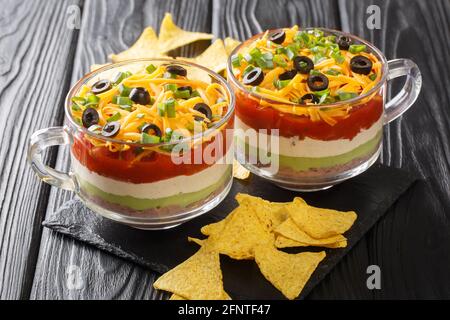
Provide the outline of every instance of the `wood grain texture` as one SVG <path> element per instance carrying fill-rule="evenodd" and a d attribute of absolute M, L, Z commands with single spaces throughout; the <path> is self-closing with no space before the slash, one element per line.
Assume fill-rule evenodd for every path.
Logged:
<path fill-rule="evenodd" d="M 400 274 L 404 277 L 402 281 L 386 284 L 390 287 L 384 291 L 375 292 L 375 297 L 393 299 L 406 292 L 411 292 L 410 298 L 418 298 L 449 297 L 450 289 L 432 285 L 439 283 L 448 268 L 431 257 L 427 264 L 427 274 L 411 279 L 407 277 L 418 267 L 409 264 L 409 255 L 423 254 L 439 250 L 440 246 L 438 239 L 447 239 L 450 222 L 450 154 L 450 92 L 445 88 L 446 82 L 442 79 L 450 79 L 450 69 L 446 60 L 450 53 L 450 3 L 446 1 L 422 1 L 418 0 L 382 1 L 366 0 L 362 1 L 339 1 L 343 29 L 369 40 L 382 50 L 388 59 L 399 58 L 410 58 L 418 64 L 423 78 L 423 86 L 419 97 L 413 107 L 400 118 L 385 127 L 382 162 L 391 166 L 404 168 L 425 178 L 430 185 L 434 199 L 432 207 L 420 210 L 412 217 L 406 217 L 387 215 L 385 221 L 377 225 L 367 237 L 369 260 L 378 263 L 391 280 Z M 366 27 L 367 7 L 374 4 L 381 8 L 381 29 L 370 30 Z M 409 241 L 413 237 L 424 240 L 412 249 Z M 413 288 L 422 288 L 430 294 L 426 297 Z M 400 86 L 394 85 L 392 91 L 398 90 Z M 398 239 L 395 243 L 391 239 Z"/>
<path fill-rule="evenodd" d="M 282 27 L 288 27 L 296 24 L 300 26 L 319 26 L 333 28 L 339 28 L 339 20 L 337 7 L 337 3 L 333 0 L 311 0 L 291 1 L 283 0 L 279 1 L 263 0 L 213 0 L 213 4 L 212 29 L 214 34 L 219 37 L 224 37 L 229 36 L 242 41 L 257 33 L 270 29 Z"/>
<path fill-rule="evenodd" d="M 2 8 L 0 16 L 0 90 L 0 131 L 2 135 L 2 142 L 0 146 L 0 299 L 15 299 L 28 297 L 32 281 L 41 231 L 40 224 L 44 214 L 50 187 L 38 181 L 26 161 L 26 156 L 28 139 L 32 132 L 59 123 L 62 113 L 62 102 L 68 88 L 75 45 L 76 31 L 66 27 L 66 10 L 69 5 L 78 3 L 78 1 L 31 1 L 21 2 L 2 0 L 0 4 Z M 54 163 L 56 154 L 55 149 L 46 156 L 46 162 Z"/>
<path fill-rule="evenodd" d="M 31 294 L 31 299 L 156 299 L 167 298 L 167 296 L 151 288 L 156 275 L 142 268 L 69 239 L 45 229 L 43 232 L 38 261 Z M 152 26 L 157 31 L 165 12 L 171 12 L 175 23 L 183 28 L 194 31 L 210 31 L 209 1 L 198 0 L 194 1 L 85 1 L 82 22 L 72 78 L 73 83 L 89 70 L 90 65 L 96 63 L 106 63 L 108 54 L 119 52 L 129 47 L 137 38 L 145 26 Z M 50 195 L 47 215 L 51 215 L 64 202 L 73 197 L 72 193 L 53 188 Z M 68 170 L 69 157 L 68 148 L 59 151 L 56 167 L 62 170 Z M 67 286 L 67 281 L 72 282 L 73 270 L 80 270 L 83 284 L 80 288 Z M 174 54 L 190 55 L 203 49 L 204 44 L 196 44 L 180 50 Z M 115 17 L 114 23 L 111 23 L 110 17 Z"/>

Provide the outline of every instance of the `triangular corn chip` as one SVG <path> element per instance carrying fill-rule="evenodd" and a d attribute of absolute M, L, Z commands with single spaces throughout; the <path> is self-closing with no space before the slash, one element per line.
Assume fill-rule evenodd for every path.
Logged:
<path fill-rule="evenodd" d="M 328 248 L 343 248 L 347 246 L 347 240 L 342 241 L 328 244 L 323 244 L 319 245 L 317 244 L 313 245 L 296 241 L 281 235 L 278 235 L 275 240 L 275 246 L 278 248 L 300 247 L 315 246 L 316 246 Z"/>
<path fill-rule="evenodd" d="M 268 281 L 272 283 L 275 287 L 283 293 L 283 295 L 289 299 L 295 299 L 300 293 L 312 274 L 315 270 L 320 262 L 324 259 L 326 255 L 324 251 L 316 253 L 311 252 L 307 252 L 295 254 L 290 254 L 279 251 L 275 247 L 266 245 L 255 248 L 255 260 L 258 265 L 261 272 Z"/>
<path fill-rule="evenodd" d="M 132 59 L 149 58 L 163 58 L 168 56 L 164 54 L 165 52 L 160 49 L 158 37 L 156 35 L 155 31 L 150 27 L 146 27 L 143 32 L 136 42 L 128 49 L 118 54 L 113 54 L 109 56 L 113 62 L 118 62 Z"/>
<path fill-rule="evenodd" d="M 353 211 L 345 212 L 329 209 L 318 208 L 307 205 L 303 202 L 295 201 L 286 207 L 286 209 L 292 219 L 299 228 L 310 236 L 317 239 L 327 238 L 342 234 L 348 230 L 353 224 L 357 217 L 356 213 Z"/>
<path fill-rule="evenodd" d="M 254 257 L 254 247 L 261 244 L 273 245 L 274 241 L 274 237 L 273 234 L 269 233 L 259 221 L 254 210 L 247 205 L 243 204 L 236 208 L 231 218 L 224 226 L 221 232 L 214 234 L 209 237 L 208 241 L 219 253 L 227 255 L 234 259 L 250 259 Z"/>
<path fill-rule="evenodd" d="M 175 294 L 172 294 L 170 298 L 168 299 L 171 300 L 188 300 L 184 298 Z"/>
<path fill-rule="evenodd" d="M 343 235 L 339 234 L 340 235 L 332 236 L 327 238 L 317 239 L 313 238 L 306 233 L 302 230 L 293 222 L 292 218 L 288 218 L 288 219 L 278 226 L 275 230 L 277 234 L 304 244 L 310 246 L 323 246 L 329 244 L 346 241 L 346 239 Z"/>
<path fill-rule="evenodd" d="M 201 40 L 208 40 L 213 38 L 213 35 L 207 33 L 186 31 L 180 28 L 174 24 L 171 13 L 166 13 L 161 23 L 160 31 L 159 36 L 159 48 L 160 52 L 166 53 L 170 51 L 188 44 Z"/>
<path fill-rule="evenodd" d="M 211 250 L 210 246 L 202 246 L 195 254 L 185 261 L 171 270 L 162 275 L 153 285 L 157 289 L 167 291 L 190 300 L 219 300 L 223 298 L 223 290 L 222 273 L 220 267 L 219 255 L 216 250 Z"/>
<path fill-rule="evenodd" d="M 224 44 L 227 55 L 230 55 L 231 53 L 241 42 L 232 38 L 228 37 L 224 39 Z"/>

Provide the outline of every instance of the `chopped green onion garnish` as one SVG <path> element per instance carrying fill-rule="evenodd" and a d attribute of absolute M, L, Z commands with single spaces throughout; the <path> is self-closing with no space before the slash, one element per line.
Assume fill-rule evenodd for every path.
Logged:
<path fill-rule="evenodd" d="M 163 75 L 163 78 L 170 79 L 176 79 L 177 75 L 174 73 L 165 72 Z"/>
<path fill-rule="evenodd" d="M 71 107 L 73 111 L 81 111 L 81 109 L 78 105 L 74 103 Z"/>
<path fill-rule="evenodd" d="M 369 79 L 372 81 L 376 80 L 377 76 L 378 75 L 374 73 L 370 75 L 369 74 Z"/>
<path fill-rule="evenodd" d="M 191 94 L 191 97 L 200 97 L 200 95 L 198 91 L 197 90 L 193 90 Z"/>
<path fill-rule="evenodd" d="M 320 71 L 312 69 L 310 72 L 311 75 L 319 75 L 322 73 Z"/>
<path fill-rule="evenodd" d="M 121 105 L 120 108 L 129 112 L 133 111 L 132 110 L 132 107 L 129 105 Z"/>
<path fill-rule="evenodd" d="M 121 117 L 121 113 L 119 112 L 117 112 L 114 114 L 105 121 L 109 122 L 116 121 L 120 119 Z"/>
<path fill-rule="evenodd" d="M 72 102 L 73 102 L 79 105 L 85 105 L 87 102 L 85 98 L 81 97 L 80 97 L 74 96 L 76 97 L 72 97 Z"/>
<path fill-rule="evenodd" d="M 125 84 L 120 84 L 118 88 L 120 93 L 120 96 L 124 97 L 128 97 L 131 91 L 131 88 L 124 85 Z"/>
<path fill-rule="evenodd" d="M 345 59 L 341 54 L 340 52 L 333 52 L 331 55 L 331 56 L 338 64 L 342 64 L 345 60 Z"/>
<path fill-rule="evenodd" d="M 190 91 L 188 90 L 181 90 L 183 91 L 176 90 L 174 93 L 175 98 L 187 99 L 190 98 Z"/>
<path fill-rule="evenodd" d="M 353 53 L 354 54 L 364 51 L 366 49 L 366 45 L 350 45 L 349 48 L 349 52 Z"/>
<path fill-rule="evenodd" d="M 249 53 L 250 55 L 253 59 L 258 58 L 260 58 L 262 55 L 261 51 L 257 48 L 253 48 Z"/>
<path fill-rule="evenodd" d="M 127 105 L 129 106 L 133 104 L 133 102 L 130 98 L 126 97 L 118 96 L 116 99 L 116 104 L 121 105 Z"/>
<path fill-rule="evenodd" d="M 281 80 L 277 79 L 273 82 L 274 85 L 277 89 L 281 89 L 285 87 L 290 83 L 291 79 L 285 80 Z"/>
<path fill-rule="evenodd" d="M 273 58 L 273 62 L 277 64 L 279 66 L 286 67 L 287 65 L 286 61 L 285 61 L 283 56 L 278 54 L 276 54 Z"/>
<path fill-rule="evenodd" d="M 177 89 L 177 85 L 175 84 L 166 84 L 164 87 L 166 91 L 171 91 L 175 92 Z"/>
<path fill-rule="evenodd" d="M 158 115 L 162 117 L 165 116 L 165 104 L 163 103 L 159 103 L 157 107 Z"/>
<path fill-rule="evenodd" d="M 333 69 L 330 69 L 325 72 L 326 74 L 335 76 L 341 74 L 341 72 L 337 70 Z"/>
<path fill-rule="evenodd" d="M 339 100 L 343 101 L 344 100 L 348 100 L 353 98 L 357 96 L 359 96 L 355 93 L 345 92 L 340 92 L 338 93 L 339 99 Z"/>
<path fill-rule="evenodd" d="M 160 142 L 161 140 L 160 136 L 150 135 L 144 132 L 141 136 L 141 143 L 146 143 L 155 144 Z"/>
<path fill-rule="evenodd" d="M 231 59 L 233 67 L 240 67 L 241 63 L 241 61 L 243 58 L 242 54 L 236 54 L 232 56 Z"/>
<path fill-rule="evenodd" d="M 87 98 L 87 102 L 93 104 L 98 104 L 100 100 L 100 98 L 93 94 L 89 94 Z"/>
<path fill-rule="evenodd" d="M 142 119 L 145 115 L 144 113 L 140 113 L 136 115 L 137 120 L 138 119 Z"/>
<path fill-rule="evenodd" d="M 254 66 L 250 65 L 248 66 L 244 69 L 243 74 L 245 77 L 245 73 L 246 74 L 250 72 L 254 69 Z"/>
<path fill-rule="evenodd" d="M 131 76 L 131 72 L 125 71 L 127 72 L 118 72 L 115 77 L 114 77 L 112 81 L 114 85 L 118 85 L 120 83 L 126 78 L 130 76 Z"/>
<path fill-rule="evenodd" d="M 172 118 L 176 116 L 175 107 L 176 101 L 173 99 L 168 99 L 165 103 L 165 111 L 167 115 L 167 117 Z"/>
<path fill-rule="evenodd" d="M 155 66 L 152 64 L 150 64 L 150 65 L 146 67 L 146 71 L 151 74 L 152 73 L 157 69 L 156 66 Z"/>
<path fill-rule="evenodd" d="M 88 131 L 90 131 L 94 133 L 99 134 L 101 133 L 102 127 L 99 125 L 91 125 L 88 129 Z"/>

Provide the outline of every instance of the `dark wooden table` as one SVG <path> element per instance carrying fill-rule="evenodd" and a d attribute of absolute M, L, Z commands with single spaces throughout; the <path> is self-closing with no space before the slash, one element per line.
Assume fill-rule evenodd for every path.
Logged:
<path fill-rule="evenodd" d="M 401 0 L 397 1 L 365 0 L 178 0 L 123 1 L 119 0 L 28 0 L 24 1 L 0 0 L 0 132 L 2 138 L 0 144 L 0 299 L 157 299 L 165 297 L 151 289 L 156 276 L 147 270 L 43 228 L 40 223 L 73 195 L 39 182 L 26 162 L 27 139 L 36 129 L 63 124 L 63 100 L 71 85 L 86 72 L 92 63 L 104 63 L 110 53 L 121 51 L 133 43 L 145 26 L 158 27 L 165 12 L 171 12 L 177 25 L 189 30 L 210 32 L 219 37 L 229 36 L 242 40 L 265 29 L 293 25 L 330 27 L 350 32 L 369 40 L 379 47 L 389 59 L 400 57 L 411 58 L 419 65 L 423 76 L 422 92 L 414 107 L 401 118 L 385 128 L 385 142 L 381 161 L 391 166 L 404 168 L 428 179 L 441 213 L 442 228 L 450 228 L 450 92 L 448 85 L 450 78 L 450 0 Z M 382 255 L 382 247 L 388 245 L 389 235 L 404 227 L 394 220 L 377 225 L 340 264 L 336 272 L 354 272 Z M 325 281 L 314 291 L 330 298 L 377 298 L 377 293 L 356 290 L 350 285 L 337 291 Z M 67 149 L 51 149 L 46 162 L 61 169 L 67 169 Z M 372 3 L 380 7 L 381 29 L 370 30 L 366 25 L 367 9 Z M 199 50 L 198 46 L 189 46 L 180 53 L 190 55 Z M 449 291 L 435 293 L 432 297 L 449 297 Z M 81 14 L 79 28 L 74 17 L 78 9 Z M 420 288 L 416 288 L 414 296 L 420 297 Z M 422 230 L 428 234 L 437 230 Z M 398 271 L 408 266 L 397 266 Z"/>

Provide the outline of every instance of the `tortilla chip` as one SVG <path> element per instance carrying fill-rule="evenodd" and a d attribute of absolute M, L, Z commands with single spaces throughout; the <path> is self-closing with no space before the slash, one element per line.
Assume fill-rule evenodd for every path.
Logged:
<path fill-rule="evenodd" d="M 305 285 L 320 262 L 324 259 L 326 255 L 324 251 L 316 253 L 311 252 L 307 252 L 295 254 L 289 254 L 278 250 L 272 246 L 258 246 L 255 250 L 255 260 L 261 272 L 268 281 L 272 283 L 278 290 L 282 292 L 285 297 L 292 300 L 298 297 Z"/>
<path fill-rule="evenodd" d="M 135 43 L 131 47 L 124 51 L 118 54 L 111 54 L 110 59 L 114 62 L 118 62 L 132 59 L 149 58 L 167 58 L 168 56 L 164 54 L 166 52 L 161 50 L 158 38 L 155 32 L 152 27 L 147 27 Z"/>
<path fill-rule="evenodd" d="M 269 233 L 259 221 L 254 210 L 247 205 L 243 204 L 236 208 L 230 219 L 219 233 L 210 236 L 208 242 L 211 241 L 212 245 L 219 253 L 227 255 L 234 259 L 252 259 L 254 256 L 254 249 L 257 245 L 264 244 L 269 244 L 273 245 L 274 239 L 273 234 Z"/>
<path fill-rule="evenodd" d="M 158 289 L 174 293 L 179 296 L 184 297 L 189 300 L 218 300 L 223 298 L 223 288 L 222 273 L 220 267 L 219 255 L 217 251 L 211 250 L 211 246 L 202 246 L 195 254 L 176 267 L 164 274 L 154 282 L 153 286 Z"/>
<path fill-rule="evenodd" d="M 166 13 L 161 23 L 159 37 L 159 47 L 160 52 L 165 53 L 188 44 L 201 40 L 208 40 L 213 38 L 213 35 L 207 33 L 186 31 L 180 28 L 174 24 L 171 13 Z"/>
<path fill-rule="evenodd" d="M 288 215 L 284 208 L 288 203 L 271 202 L 258 197 L 256 197 L 246 194 L 239 193 L 236 195 L 236 199 L 240 204 L 247 203 L 254 208 L 257 214 L 258 218 L 263 225 L 271 231 L 273 230 L 284 221 L 287 219 Z M 299 200 L 303 201 L 300 197 Z"/>
<path fill-rule="evenodd" d="M 201 228 L 201 233 L 207 236 L 210 236 L 215 234 L 219 234 L 227 223 L 230 221 L 237 208 L 236 208 L 226 217 L 223 219 L 217 222 L 206 225 Z"/>
<path fill-rule="evenodd" d="M 278 248 L 300 247 L 305 247 L 310 246 L 312 245 L 296 241 L 281 235 L 278 235 L 275 240 L 275 246 Z M 342 241 L 328 244 L 314 245 L 315 246 L 330 248 L 343 248 L 347 246 L 347 240 Z"/>
<path fill-rule="evenodd" d="M 244 167 L 235 159 L 233 161 L 233 177 L 238 179 L 243 180 L 247 179 L 250 175 L 250 171 L 248 170 Z"/>
<path fill-rule="evenodd" d="M 230 55 L 233 50 L 239 45 L 241 44 L 241 42 L 230 37 L 226 37 L 224 40 L 224 44 L 227 55 Z"/>
<path fill-rule="evenodd" d="M 168 299 L 171 300 L 188 300 L 184 298 L 175 294 L 172 294 L 170 298 Z"/>
<path fill-rule="evenodd" d="M 290 239 L 303 244 L 307 246 L 323 246 L 340 242 L 346 241 L 346 239 L 343 235 L 339 234 L 339 235 L 321 239 L 317 239 L 313 238 L 306 233 L 302 230 L 293 222 L 292 218 L 288 218 L 288 219 L 278 226 L 275 230 L 276 233 Z"/>
<path fill-rule="evenodd" d="M 191 242 L 193 242 L 199 245 L 199 246 L 203 246 L 206 240 L 207 242 L 207 239 L 201 239 L 190 237 L 188 237 L 188 241 Z"/>
<path fill-rule="evenodd" d="M 214 71 L 218 73 L 226 69 L 226 67 L 228 56 L 223 42 L 221 39 L 217 39 L 201 54 L 194 58 L 182 58 L 184 59 L 196 63 Z"/>
<path fill-rule="evenodd" d="M 353 211 L 345 212 L 329 209 L 323 209 L 310 206 L 303 202 L 295 201 L 293 203 L 286 207 L 286 209 L 292 219 L 298 227 L 312 237 L 316 239 L 328 238 L 342 234 L 348 230 L 353 224 L 357 217 L 356 213 Z"/>

